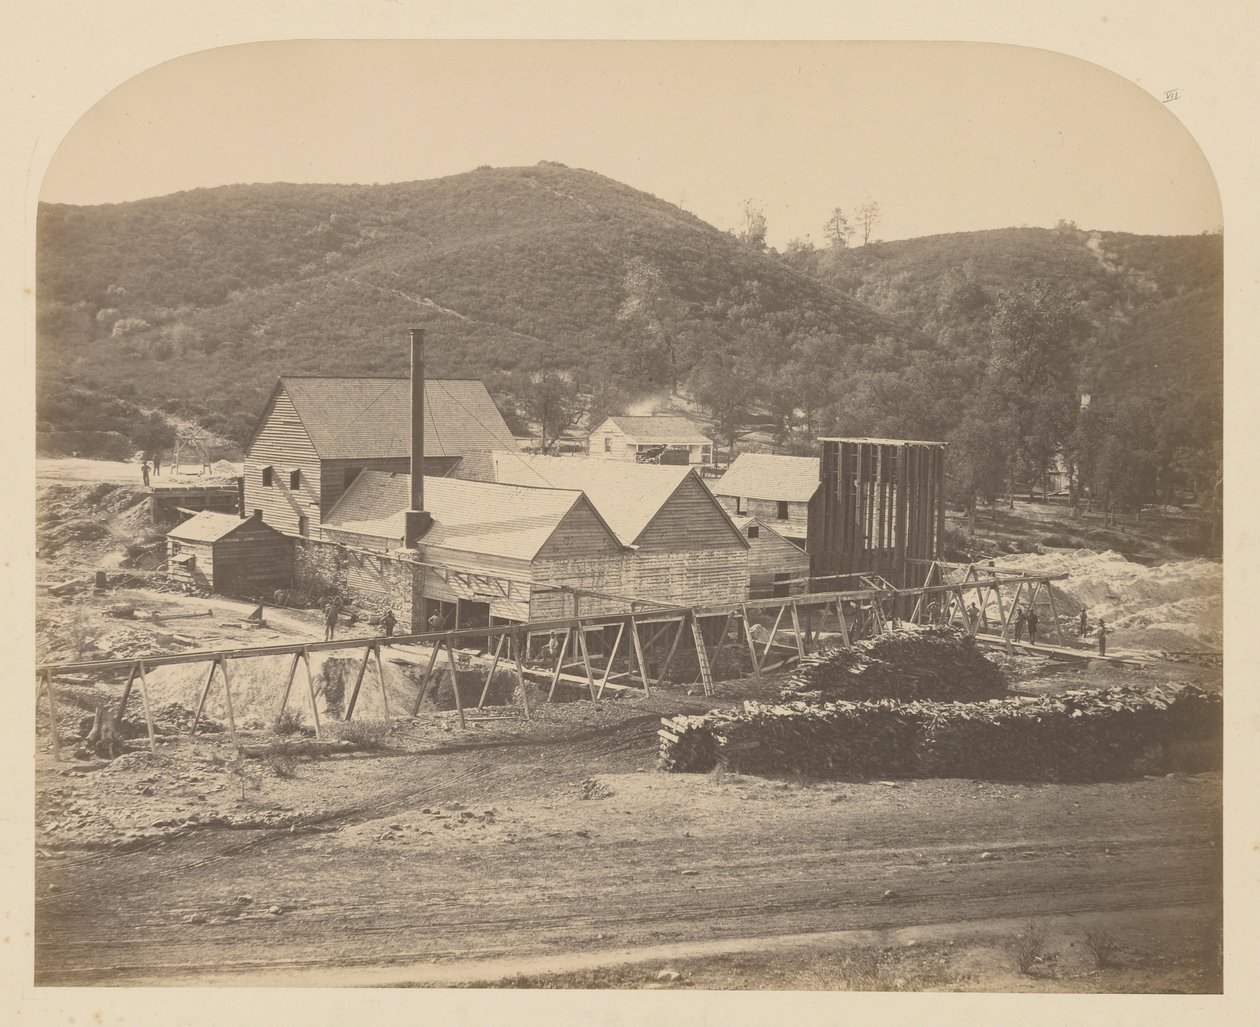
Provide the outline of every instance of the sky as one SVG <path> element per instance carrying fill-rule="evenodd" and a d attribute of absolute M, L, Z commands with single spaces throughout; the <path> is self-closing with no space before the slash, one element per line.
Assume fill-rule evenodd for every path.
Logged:
<path fill-rule="evenodd" d="M 770 244 L 781 247 L 794 237 L 822 243 L 829 211 L 877 201 L 883 213 L 872 237 L 890 239 L 1018 225 L 1051 226 L 1065 218 L 1084 228 L 1155 234 L 1195 234 L 1222 226 L 1220 201 L 1210 169 L 1193 138 L 1159 98 L 1104 68 L 1050 51 L 994 44 L 934 43 L 295 41 L 221 47 L 170 60 L 117 86 L 83 115 L 60 144 L 42 185 L 43 201 L 86 204 L 127 201 L 199 187 L 248 182 L 384 183 L 442 177 L 484 165 L 515 166 L 550 160 L 600 173 L 675 203 L 722 229 L 739 227 L 747 200 L 764 210 Z"/>

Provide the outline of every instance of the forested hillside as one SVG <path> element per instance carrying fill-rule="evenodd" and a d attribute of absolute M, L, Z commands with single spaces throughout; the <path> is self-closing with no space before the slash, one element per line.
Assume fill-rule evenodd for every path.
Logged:
<path fill-rule="evenodd" d="M 398 373 L 406 369 L 406 327 L 428 326 L 430 373 L 483 376 L 508 413 L 539 421 L 577 385 L 592 416 L 672 387 L 694 396 L 725 440 L 753 420 L 778 425 L 781 445 L 802 449 L 820 432 L 951 439 L 959 488 L 992 494 L 1005 473 L 1035 474 L 1035 467 L 984 465 L 984 451 L 1019 451 L 1023 466 L 1043 460 L 1048 444 L 1101 452 L 1108 439 L 1117 459 L 1138 446 L 1142 473 L 1124 488 L 1147 494 L 1195 483 L 1219 455 L 1221 384 L 1221 238 L 1153 238 L 1060 229 L 1008 229 L 821 250 L 797 243 L 781 255 L 719 231 L 675 206 L 590 172 L 545 164 L 528 168 L 483 169 L 434 181 L 378 186 L 238 185 L 102 207 L 42 206 L 38 226 L 39 417 L 41 430 L 103 430 L 152 439 L 146 408 L 192 417 L 238 440 L 244 437 L 276 375 L 283 372 Z M 1025 360 L 1029 332 L 1047 365 Z M 1088 417 L 1075 413 L 1081 391 L 1094 398 Z"/>

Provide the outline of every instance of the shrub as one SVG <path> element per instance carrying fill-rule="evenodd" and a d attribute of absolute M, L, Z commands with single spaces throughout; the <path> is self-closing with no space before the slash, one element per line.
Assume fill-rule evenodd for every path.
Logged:
<path fill-rule="evenodd" d="M 349 742 L 363 751 L 376 751 L 386 748 L 386 741 L 392 730 L 392 723 L 387 720 L 364 719 L 345 722 L 336 722 L 330 725 L 330 732 L 335 737 Z"/>
<path fill-rule="evenodd" d="M 297 758 L 293 753 L 273 752 L 268 758 L 268 765 L 275 777 L 283 779 L 292 779 L 296 777 Z"/>
<path fill-rule="evenodd" d="M 1094 929 L 1088 929 L 1083 932 L 1083 939 L 1085 947 L 1091 956 L 1097 969 L 1105 969 L 1115 965 L 1115 958 L 1118 952 L 1119 946 L 1115 937 L 1105 926 Z"/>
<path fill-rule="evenodd" d="M 1010 939 L 1005 946 L 1015 961 L 1020 973 L 1029 974 L 1032 968 L 1044 956 L 1047 937 L 1045 929 L 1039 924 L 1030 921 L 1023 932 Z"/>
<path fill-rule="evenodd" d="M 303 715 L 300 709 L 287 707 L 277 715 L 274 725 L 274 731 L 277 735 L 290 736 L 300 731 L 303 724 Z"/>

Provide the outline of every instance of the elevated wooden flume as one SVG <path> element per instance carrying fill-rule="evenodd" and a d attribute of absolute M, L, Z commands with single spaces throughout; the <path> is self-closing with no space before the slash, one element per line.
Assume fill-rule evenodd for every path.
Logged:
<path fill-rule="evenodd" d="M 389 717 L 382 661 L 383 647 L 407 657 L 412 647 L 427 647 L 427 662 L 410 713 L 417 716 L 443 650 L 455 684 L 458 663 L 475 661 L 487 667 L 477 707 L 483 707 L 494 675 L 504 658 L 512 663 L 519 683 L 525 719 L 531 718 L 525 678 L 549 680 L 548 701 L 552 701 L 560 681 L 586 687 L 591 701 L 599 701 L 607 689 L 639 688 L 646 695 L 664 682 L 685 637 L 695 656 L 704 696 L 714 696 L 714 672 L 728 644 L 745 646 L 756 679 L 795 662 L 819 646 L 824 637 L 846 643 L 881 632 L 895 622 L 951 624 L 988 643 L 1014 651 L 1009 628 L 1017 604 L 1048 603 L 1060 650 L 1066 652 L 1049 584 L 1068 577 L 1067 573 L 1032 575 L 925 560 L 910 562 L 926 568 L 923 586 L 896 589 L 875 574 L 854 574 L 866 587 L 710 606 L 668 607 L 434 632 L 157 655 L 130 659 L 36 665 L 37 697 L 47 694 L 55 754 L 60 760 L 60 736 L 57 729 L 55 678 L 63 674 L 128 674 L 117 712 L 123 714 L 138 679 L 152 748 L 155 740 L 146 673 L 159 667 L 204 663 L 208 670 L 191 731 L 194 735 L 217 676 L 222 678 L 231 741 L 240 750 L 232 708 L 229 664 L 236 660 L 291 655 L 287 678 L 279 692 L 278 716 L 286 709 L 299 666 L 304 667 L 305 684 L 317 737 L 323 737 L 310 664 L 311 654 L 358 651 L 363 655 L 343 716 L 348 722 L 352 717 L 371 663 Z M 558 639 L 549 669 L 525 665 L 532 639 Z M 468 722 L 458 686 L 452 687 L 461 728 Z M 620 654 L 627 669 L 613 672 Z M 980 613 L 969 614 L 968 597 Z M 651 659 L 664 648 L 664 659 Z"/>

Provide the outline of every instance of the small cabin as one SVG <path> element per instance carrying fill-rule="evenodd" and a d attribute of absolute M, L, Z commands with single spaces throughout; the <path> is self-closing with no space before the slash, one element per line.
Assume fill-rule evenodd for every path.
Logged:
<path fill-rule="evenodd" d="M 291 587 L 293 578 L 293 543 L 291 539 L 266 523 L 257 515 L 245 518 L 217 512 L 203 511 L 193 516 L 167 533 L 167 557 L 168 575 L 171 580 L 221 594 L 251 596 L 268 595 L 278 589 Z"/>
<path fill-rule="evenodd" d="M 719 500 L 733 517 L 757 517 L 762 523 L 770 524 L 779 535 L 810 552 L 809 537 L 819 513 L 820 462 L 818 457 L 804 457 L 742 452 L 733 462 L 723 477 L 711 487 Z"/>
<path fill-rule="evenodd" d="M 595 459 L 650 463 L 708 466 L 713 464 L 713 441 L 699 430 L 695 423 L 684 417 L 658 416 L 616 416 L 607 418 L 590 433 L 589 455 Z"/>

